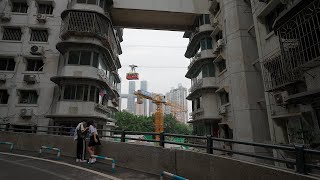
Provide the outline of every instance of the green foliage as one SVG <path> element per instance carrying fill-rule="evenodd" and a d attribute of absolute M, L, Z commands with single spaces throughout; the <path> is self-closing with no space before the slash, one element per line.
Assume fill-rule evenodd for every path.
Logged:
<path fill-rule="evenodd" d="M 119 126 L 115 129 L 120 130 L 134 131 L 147 132 L 154 132 L 154 116 L 149 117 L 143 116 L 139 116 L 126 112 L 120 112 L 116 113 L 116 121 L 117 119 L 116 125 Z M 191 126 L 178 122 L 173 115 L 169 114 L 171 115 L 165 115 L 164 118 L 164 132 L 168 133 L 183 134 L 191 134 L 192 130 Z"/>

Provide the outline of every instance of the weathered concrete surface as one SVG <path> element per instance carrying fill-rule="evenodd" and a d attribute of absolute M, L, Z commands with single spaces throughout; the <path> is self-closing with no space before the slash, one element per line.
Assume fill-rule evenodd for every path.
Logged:
<path fill-rule="evenodd" d="M 239 180 L 264 179 L 280 180 L 287 179 L 293 180 L 308 179 L 317 179 L 313 177 L 300 175 L 293 172 L 257 164 L 246 162 L 225 157 L 224 157 L 174 149 L 164 149 L 159 147 L 147 146 L 124 143 L 110 142 L 103 142 L 99 154 L 108 156 L 114 158 L 119 166 L 154 174 L 159 174 L 163 171 L 167 171 L 192 179 L 210 180 L 215 179 L 231 180 L 235 179 Z M 71 137 L 56 136 L 50 135 L 41 135 L 5 132 L 0 132 L 0 141 L 9 141 L 14 143 L 16 149 L 38 151 L 41 145 L 47 145 L 61 148 L 62 154 L 63 155 L 74 157 L 75 153 L 75 145 Z"/>

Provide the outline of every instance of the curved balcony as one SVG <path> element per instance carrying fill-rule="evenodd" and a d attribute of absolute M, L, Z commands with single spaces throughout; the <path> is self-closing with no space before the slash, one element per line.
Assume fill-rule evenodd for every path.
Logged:
<path fill-rule="evenodd" d="M 56 105 L 56 108 L 54 113 L 50 115 L 49 115 L 45 117 L 52 118 L 57 118 L 70 119 L 75 118 L 90 119 L 94 119 L 100 121 L 106 122 L 108 121 L 115 122 L 115 120 L 109 115 L 113 112 L 110 109 L 105 106 L 92 102 L 85 102 L 81 101 L 77 102 L 71 101 L 58 101 Z"/>
<path fill-rule="evenodd" d="M 105 13 L 105 10 L 100 6 L 99 5 L 99 1 L 94 4 L 78 3 L 77 4 L 77 0 L 72 0 L 68 5 L 68 9 L 81 10 L 95 11 L 103 14 Z"/>
<path fill-rule="evenodd" d="M 193 84 L 191 88 L 189 90 L 190 94 L 187 97 L 188 100 L 190 100 L 194 99 L 198 95 L 204 93 L 210 92 L 215 93 L 216 90 L 220 88 L 219 87 L 217 84 L 216 79 L 215 77 L 206 77 Z"/>
<path fill-rule="evenodd" d="M 58 51 L 62 54 L 64 54 L 68 51 L 74 49 L 93 49 L 97 50 L 102 53 L 105 58 L 107 66 L 113 71 L 115 71 L 117 68 L 113 54 L 106 48 L 97 42 L 96 41 L 88 40 L 90 39 L 80 42 L 76 39 L 70 39 L 67 41 L 62 41 L 58 43 L 57 43 L 56 47 Z"/>
<path fill-rule="evenodd" d="M 206 113 L 204 108 L 200 108 L 196 110 L 191 113 L 190 114 L 192 118 L 192 120 L 187 123 L 205 122 L 210 122 L 219 123 L 222 119 L 222 117 L 217 114 L 216 115 L 208 114 Z"/>
<path fill-rule="evenodd" d="M 187 47 L 187 49 L 185 53 L 185 57 L 188 58 L 189 58 L 193 57 L 196 53 L 200 46 L 199 44 L 200 44 L 201 39 L 205 38 L 206 37 L 210 37 L 211 33 L 212 33 L 213 29 L 210 25 L 201 25 L 204 27 L 193 33 L 190 39 L 190 41 Z"/>
<path fill-rule="evenodd" d="M 201 68 L 203 64 L 211 63 L 213 60 L 213 59 L 217 57 L 217 55 L 213 53 L 212 54 L 212 49 L 208 49 L 208 50 L 201 51 L 201 52 L 197 54 L 192 58 L 191 57 L 191 62 L 189 66 L 188 65 L 188 70 L 185 76 L 187 78 L 192 78 L 194 77 L 196 72 Z"/>
<path fill-rule="evenodd" d="M 107 91 L 110 95 L 112 97 L 116 98 L 117 96 L 117 95 L 114 90 L 112 85 L 106 78 L 101 76 L 98 77 L 82 76 L 83 75 L 79 72 L 74 71 L 73 75 L 67 76 L 63 75 L 51 77 L 50 80 L 58 85 L 60 85 L 66 82 L 74 82 L 93 83 L 98 85 L 103 89 L 107 90 Z"/>

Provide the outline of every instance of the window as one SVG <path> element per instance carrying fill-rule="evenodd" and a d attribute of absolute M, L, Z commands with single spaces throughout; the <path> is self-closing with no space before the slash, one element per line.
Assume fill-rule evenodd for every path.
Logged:
<path fill-rule="evenodd" d="M 221 92 L 220 95 L 221 105 L 223 105 L 229 103 L 229 93 L 228 93 L 225 91 Z"/>
<path fill-rule="evenodd" d="M 219 73 L 220 73 L 226 69 L 226 62 L 224 59 L 216 63 L 217 67 L 218 67 Z"/>
<path fill-rule="evenodd" d="M 213 63 L 208 63 L 210 64 L 206 64 L 202 66 L 202 76 L 203 78 L 208 77 L 215 77 L 215 68 Z"/>
<path fill-rule="evenodd" d="M 32 29 L 31 32 L 31 36 L 30 41 L 39 42 L 47 42 L 48 40 L 48 35 L 49 35 L 47 30 L 40 30 Z"/>
<path fill-rule="evenodd" d="M 201 99 L 203 98 L 200 97 L 196 99 L 196 109 L 202 108 L 201 107 Z"/>
<path fill-rule="evenodd" d="M 38 14 L 52 14 L 53 12 L 53 6 L 54 5 L 50 4 L 39 3 L 38 6 Z"/>
<path fill-rule="evenodd" d="M 87 65 L 92 66 L 98 68 L 99 64 L 99 53 L 94 52 L 90 51 L 71 51 L 69 52 L 68 63 L 66 64 L 75 65 Z"/>
<path fill-rule="evenodd" d="M 204 14 L 200 16 L 199 19 L 199 25 L 210 24 L 210 18 L 209 14 Z"/>
<path fill-rule="evenodd" d="M 7 92 L 7 90 L 2 90 L 4 89 L 0 90 L 0 104 L 7 104 L 8 103 L 9 95 Z"/>
<path fill-rule="evenodd" d="M 44 64 L 42 60 L 40 59 L 27 59 L 27 62 L 26 71 L 43 71 L 43 68 Z"/>
<path fill-rule="evenodd" d="M 38 95 L 36 91 L 34 90 L 20 90 L 20 94 L 19 101 L 20 104 L 37 104 L 38 99 Z"/>
<path fill-rule="evenodd" d="M 25 13 L 27 13 L 28 7 L 27 3 L 25 2 L 13 2 L 12 5 L 12 12 Z"/>
<path fill-rule="evenodd" d="M 99 88 L 98 88 L 94 86 L 84 85 L 80 84 L 82 85 L 65 85 L 64 88 L 64 92 L 63 99 L 66 100 L 72 100 L 87 101 L 98 102 L 99 98 L 99 92 L 100 92 Z"/>
<path fill-rule="evenodd" d="M 14 58 L 0 58 L 0 71 L 14 71 L 15 67 L 15 63 Z"/>
<path fill-rule="evenodd" d="M 200 43 L 201 47 L 201 51 L 209 49 L 212 49 L 212 39 L 208 37 L 208 38 L 201 39 Z"/>
<path fill-rule="evenodd" d="M 21 41 L 22 33 L 21 28 L 11 27 L 8 27 L 4 28 L 4 30 L 2 40 L 8 40 L 17 41 Z"/>

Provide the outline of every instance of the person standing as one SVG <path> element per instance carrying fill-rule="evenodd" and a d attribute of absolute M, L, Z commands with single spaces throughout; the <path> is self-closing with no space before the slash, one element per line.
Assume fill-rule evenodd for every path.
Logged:
<path fill-rule="evenodd" d="M 88 129 L 89 128 L 85 126 L 88 124 L 84 121 L 81 121 L 77 126 L 75 130 L 75 136 L 74 138 L 77 142 L 76 154 L 77 158 L 76 157 L 76 162 L 88 162 L 85 160 L 86 152 L 86 141 L 85 139 L 87 135 Z"/>
<path fill-rule="evenodd" d="M 90 155 L 89 162 L 87 163 L 94 163 L 96 160 L 96 158 L 91 158 L 92 155 L 95 155 L 95 150 L 96 146 L 97 146 L 101 145 L 97 132 L 96 126 L 94 122 L 93 121 L 89 121 L 88 123 L 89 127 L 89 138 L 88 151 Z"/>

